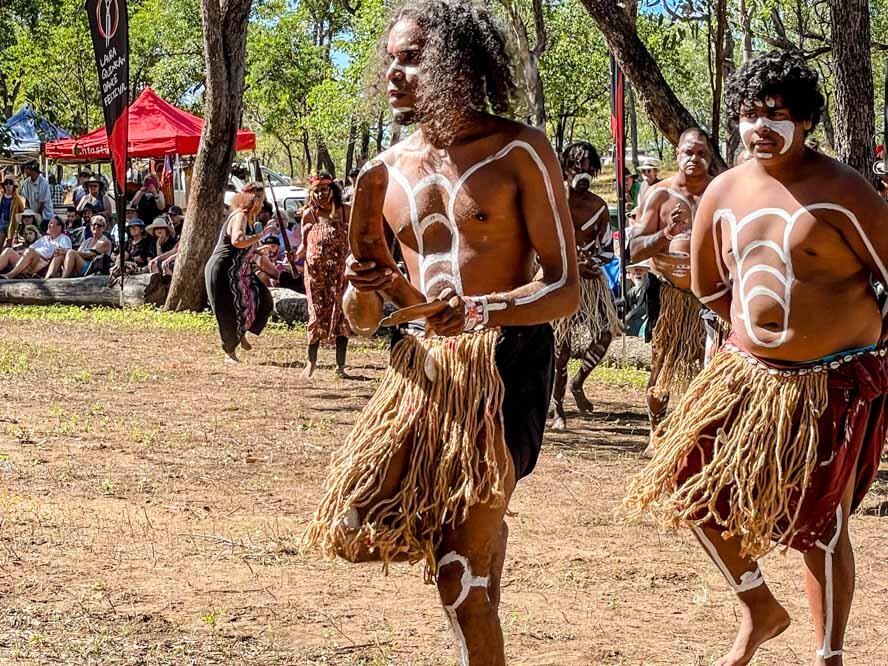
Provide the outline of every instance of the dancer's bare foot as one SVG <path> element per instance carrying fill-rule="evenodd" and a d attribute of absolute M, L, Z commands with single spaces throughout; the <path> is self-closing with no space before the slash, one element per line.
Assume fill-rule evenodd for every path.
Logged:
<path fill-rule="evenodd" d="M 311 378 L 313 376 L 315 369 L 315 363 L 309 362 L 306 366 L 301 374 L 302 378 L 307 379 Z"/>
<path fill-rule="evenodd" d="M 647 447 L 643 453 L 642 452 L 642 457 L 648 459 L 652 459 L 656 453 L 656 449 L 654 443 L 654 434 L 651 430 L 649 437 L 649 442 Z"/>
<path fill-rule="evenodd" d="M 237 358 L 236 354 L 233 350 L 232 352 L 228 353 L 226 358 L 224 362 L 227 363 L 237 364 L 240 363 L 239 359 Z"/>
<path fill-rule="evenodd" d="M 252 346 L 247 339 L 246 333 L 241 339 L 240 342 L 240 346 L 243 350 L 248 351 L 252 350 Z"/>
<path fill-rule="evenodd" d="M 762 591 L 767 594 L 761 601 L 750 605 L 741 602 L 742 614 L 741 624 L 735 641 L 729 653 L 716 662 L 716 666 L 743 666 L 749 663 L 757 650 L 762 644 L 783 633 L 790 626 L 790 618 L 787 612 L 774 598 L 767 589 Z"/>
<path fill-rule="evenodd" d="M 578 409 L 581 413 L 590 414 L 594 411 L 594 405 L 588 399 L 586 396 L 582 384 L 578 385 L 574 383 L 571 383 L 570 389 L 576 403 Z"/>
<path fill-rule="evenodd" d="M 343 379 L 348 379 L 349 375 L 348 374 L 343 366 L 337 366 L 335 373 L 338 378 Z"/>
<path fill-rule="evenodd" d="M 566 425 L 564 417 L 559 415 L 555 417 L 551 427 L 551 430 L 555 432 L 562 432 L 566 430 Z"/>

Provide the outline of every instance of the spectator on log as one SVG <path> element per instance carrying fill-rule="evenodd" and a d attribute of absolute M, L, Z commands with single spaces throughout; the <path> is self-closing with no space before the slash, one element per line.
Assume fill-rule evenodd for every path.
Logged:
<path fill-rule="evenodd" d="M 9 248 L 0 253 L 0 279 L 11 279 L 30 276 L 41 277 L 52 259 L 56 256 L 63 255 L 73 247 L 70 238 L 64 234 L 64 223 L 58 216 L 50 219 L 48 226 L 48 233 L 38 239 L 22 253 Z M 31 212 L 31 217 L 35 217 L 32 210 L 25 213 Z"/>
<path fill-rule="evenodd" d="M 33 224 L 27 224 L 24 228 L 20 228 L 13 242 L 14 242 L 13 249 L 20 253 L 22 253 L 37 241 L 41 235 L 39 228 Z"/>
<path fill-rule="evenodd" d="M 40 166 L 36 161 L 23 167 L 26 177 L 21 187 L 21 194 L 25 200 L 28 207 L 36 212 L 40 222 L 39 226 L 53 217 L 53 206 L 50 188 L 46 179 L 40 172 Z"/>
<path fill-rule="evenodd" d="M 154 176 L 146 177 L 142 186 L 132 199 L 132 205 L 136 208 L 139 219 L 146 220 L 154 220 L 160 216 L 166 208 L 166 203 L 164 195 L 160 189 L 158 179 Z"/>
<path fill-rule="evenodd" d="M 183 225 L 185 220 L 184 212 L 182 208 L 176 205 L 172 205 L 168 211 L 167 216 L 174 229 L 174 233 L 176 237 L 181 238 Z"/>
<path fill-rule="evenodd" d="M 81 216 L 73 205 L 66 207 L 65 227 L 65 231 L 71 239 L 73 245 L 78 246 L 86 239 L 85 230 Z"/>
<path fill-rule="evenodd" d="M 102 265 L 110 255 L 112 248 L 111 240 L 105 235 L 107 224 L 103 215 L 94 215 L 91 220 L 92 237 L 83 241 L 78 249 L 70 249 L 63 255 L 54 255 L 46 274 L 47 279 L 59 277 L 63 278 L 84 277 L 90 274 L 101 274 L 107 272 L 107 268 Z"/>
<path fill-rule="evenodd" d="M 25 209 L 25 201 L 17 192 L 18 186 L 13 176 L 5 176 L 3 180 L 3 191 L 0 200 L 0 250 L 11 245 L 17 229 L 18 219 Z"/>
<path fill-rule="evenodd" d="M 129 236 L 124 259 L 127 266 L 127 272 L 132 274 L 146 272 L 149 261 L 155 257 L 155 244 L 152 239 L 145 231 L 145 223 L 141 220 L 136 218 L 127 222 L 126 228 Z M 115 258 L 115 265 L 119 265 L 119 258 Z"/>
<path fill-rule="evenodd" d="M 156 218 L 145 230 L 155 238 L 155 256 L 148 261 L 148 272 L 157 273 L 171 276 L 174 265 L 174 259 L 178 252 L 178 239 L 175 235 L 173 226 L 166 217 L 161 216 Z"/>

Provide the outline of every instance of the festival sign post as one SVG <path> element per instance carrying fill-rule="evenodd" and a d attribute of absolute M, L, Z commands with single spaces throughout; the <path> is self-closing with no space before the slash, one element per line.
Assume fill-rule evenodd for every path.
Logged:
<path fill-rule="evenodd" d="M 625 130 L 625 77 L 612 53 L 610 59 L 611 87 L 611 126 L 614 148 L 614 165 L 618 203 L 618 218 L 620 253 L 620 290 L 624 305 L 621 318 L 624 330 L 623 339 L 623 361 L 626 356 L 626 337 L 625 333 L 626 321 L 626 296 L 628 249 L 626 239 L 626 213 L 625 180 L 624 176 L 626 139 Z"/>
<path fill-rule="evenodd" d="M 128 136 L 129 76 L 129 52 L 127 0 L 85 0 L 85 7 L 88 17 L 96 61 L 109 150 L 112 163 L 112 178 L 115 190 L 115 199 L 118 221 L 118 239 L 120 264 L 121 305 L 123 305 L 123 292 L 125 273 L 125 236 L 126 180 Z"/>

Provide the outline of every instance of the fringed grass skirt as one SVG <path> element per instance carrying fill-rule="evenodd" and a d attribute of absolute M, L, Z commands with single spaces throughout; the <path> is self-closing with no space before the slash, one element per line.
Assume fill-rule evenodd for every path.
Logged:
<path fill-rule="evenodd" d="M 701 304 L 692 294 L 676 289 L 664 282 L 661 289 L 661 309 L 653 334 L 653 345 L 660 359 L 660 371 L 654 393 L 661 398 L 667 395 L 677 399 L 684 393 L 702 368 L 706 343 L 706 333 L 704 324 L 701 318 Z"/>
<path fill-rule="evenodd" d="M 444 529 L 458 527 L 475 504 L 504 505 L 508 459 L 501 425 L 504 387 L 494 359 L 499 330 L 489 330 L 453 337 L 423 339 L 407 335 L 393 348 L 390 365 L 378 390 L 358 418 L 344 446 L 334 454 L 323 497 L 306 534 L 306 546 L 317 547 L 330 558 L 341 555 L 351 560 L 367 549 L 377 552 L 385 569 L 394 560 L 425 561 L 427 582 L 436 575 L 438 550 Z M 381 497 L 393 457 L 406 446 L 406 466 L 393 494 Z M 355 509 L 361 517 L 355 525 Z"/>
<path fill-rule="evenodd" d="M 888 424 L 885 415 L 888 372 L 885 351 L 857 353 L 822 364 L 785 366 L 768 365 L 729 343 L 696 378 L 674 412 L 655 432 L 656 455 L 644 471 L 631 480 L 625 504 L 630 520 L 650 512 L 660 527 L 704 526 L 719 530 L 726 537 L 740 537 L 742 556 L 760 557 L 779 544 L 808 551 L 830 526 L 852 473 L 856 473 L 854 507 L 862 500 L 876 476 Z"/>
<path fill-rule="evenodd" d="M 583 353 L 588 345 L 599 340 L 606 331 L 618 336 L 623 330 L 605 274 L 602 270 L 597 277 L 592 279 L 581 279 L 580 308 L 574 315 L 554 322 L 553 327 L 556 349 L 560 348 L 573 338 L 582 338 L 577 340 L 582 348 L 579 355 Z M 573 343 L 575 351 L 578 345 Z"/>

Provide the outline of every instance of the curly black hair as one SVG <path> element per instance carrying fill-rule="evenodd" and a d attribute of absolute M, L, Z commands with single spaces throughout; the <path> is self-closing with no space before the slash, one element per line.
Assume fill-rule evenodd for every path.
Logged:
<path fill-rule="evenodd" d="M 425 40 L 420 62 L 425 81 L 421 90 L 417 91 L 416 120 L 445 129 L 454 116 L 467 107 L 479 111 L 489 111 L 505 116 L 511 112 L 517 92 L 515 66 L 511 47 L 505 33 L 489 10 L 474 0 L 409 0 L 394 11 L 382 41 L 383 50 L 390 31 L 399 20 L 406 19 L 414 21 L 424 32 Z"/>
<path fill-rule="evenodd" d="M 794 120 L 799 121 L 810 120 L 812 125 L 808 133 L 815 129 L 821 118 L 825 104 L 825 99 L 820 89 L 818 73 L 812 69 L 798 53 L 776 50 L 761 54 L 745 63 L 729 81 L 726 90 L 726 104 L 730 114 L 735 119 L 739 118 L 741 107 L 745 102 L 764 101 L 767 96 L 780 95 Z"/>
<path fill-rule="evenodd" d="M 562 154 L 561 164 L 562 168 L 565 173 L 570 169 L 578 171 L 583 160 L 589 159 L 591 167 L 591 175 L 596 178 L 600 173 L 602 168 L 601 159 L 597 150 L 591 143 L 584 141 L 580 141 L 571 144 L 566 147 Z"/>

